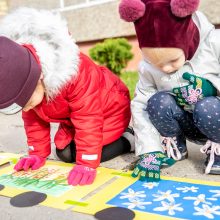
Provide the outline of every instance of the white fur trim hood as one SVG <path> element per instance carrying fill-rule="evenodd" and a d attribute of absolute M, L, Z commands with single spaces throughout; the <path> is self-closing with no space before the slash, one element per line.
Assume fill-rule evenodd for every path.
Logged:
<path fill-rule="evenodd" d="M 11 39 L 20 44 L 32 44 L 36 50 L 40 60 L 42 68 L 42 72 L 44 77 L 44 82 L 47 96 L 50 100 L 57 95 L 62 87 L 73 77 L 77 75 L 79 63 L 79 51 L 78 47 L 70 36 L 66 22 L 59 14 L 53 14 L 52 12 L 44 10 L 38 10 L 31 8 L 20 8 L 11 13 L 3 18 L 0 24 L 0 35 Z"/>

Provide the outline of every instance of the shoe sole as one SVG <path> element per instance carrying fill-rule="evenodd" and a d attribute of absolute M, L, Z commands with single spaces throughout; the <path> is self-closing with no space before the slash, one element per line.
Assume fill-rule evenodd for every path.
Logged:
<path fill-rule="evenodd" d="M 214 167 L 213 166 L 208 174 L 220 175 L 220 167 L 215 167 L 217 168 Z M 206 168 L 205 166 L 204 170 L 205 172 L 205 168 Z"/>
<path fill-rule="evenodd" d="M 180 161 L 184 160 L 188 158 L 188 151 L 184 152 L 181 154 L 182 156 L 180 160 L 178 161 Z"/>

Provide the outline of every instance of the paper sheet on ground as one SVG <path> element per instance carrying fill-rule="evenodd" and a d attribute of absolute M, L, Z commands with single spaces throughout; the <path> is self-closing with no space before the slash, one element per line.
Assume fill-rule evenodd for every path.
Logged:
<path fill-rule="evenodd" d="M 206 181 L 169 177 L 162 177 L 161 181 L 157 183 L 150 183 L 138 181 L 130 177 L 130 173 L 104 168 L 98 168 L 98 174 L 94 184 L 87 186 L 80 186 L 74 187 L 67 185 L 66 178 L 73 165 L 60 162 L 48 161 L 44 167 L 36 171 L 20 172 L 15 173 L 13 170 L 13 164 L 7 167 L 0 169 L 0 184 L 5 185 L 4 189 L 0 191 L 0 195 L 12 197 L 26 191 L 34 191 L 46 193 L 48 197 L 41 205 L 62 209 L 73 207 L 72 211 L 75 211 L 93 215 L 97 212 L 103 209 L 114 206 L 128 208 L 134 211 L 136 215 L 135 220 L 152 219 L 150 220 L 177 219 L 216 219 L 220 218 L 220 182 L 204 182 Z M 13 155 L 8 155 L 13 162 Z M 0 158 L 4 158 L 1 153 Z M 7 162 L 7 157 L 3 159 Z"/>

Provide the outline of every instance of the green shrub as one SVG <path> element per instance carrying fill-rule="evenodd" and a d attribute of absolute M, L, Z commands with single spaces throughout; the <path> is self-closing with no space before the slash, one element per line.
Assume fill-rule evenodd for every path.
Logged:
<path fill-rule="evenodd" d="M 105 41 L 101 43 L 97 43 L 94 47 L 89 50 L 90 57 L 95 61 L 102 65 L 104 65 L 107 67 L 113 72 L 118 75 L 120 75 L 122 69 L 126 67 L 129 60 L 133 59 L 133 55 L 131 51 L 131 46 L 125 38 L 118 38 L 114 39 L 109 39 L 103 40 Z"/>

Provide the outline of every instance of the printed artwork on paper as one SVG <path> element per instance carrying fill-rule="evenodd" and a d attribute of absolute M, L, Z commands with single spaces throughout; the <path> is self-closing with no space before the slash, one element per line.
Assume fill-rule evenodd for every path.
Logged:
<path fill-rule="evenodd" d="M 220 186 L 214 186 L 197 184 L 167 180 L 162 180 L 159 182 L 144 182 L 138 181 L 131 185 L 121 192 L 111 200 L 107 202 L 107 204 L 116 206 L 125 207 L 130 209 L 139 211 L 144 212 L 153 213 L 166 216 L 188 219 L 195 219 L 197 216 L 199 220 L 212 219 L 220 219 Z"/>
<path fill-rule="evenodd" d="M 23 171 L 16 172 L 14 171 L 8 174 L 4 174 L 0 176 L 0 184 L 7 186 L 29 190 L 45 193 L 48 195 L 56 196 L 56 197 L 60 196 L 69 190 L 73 188 L 72 187 L 68 185 L 66 181 L 69 171 L 67 168 L 67 170 L 61 169 L 57 166 L 48 166 L 37 170 Z"/>

